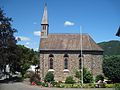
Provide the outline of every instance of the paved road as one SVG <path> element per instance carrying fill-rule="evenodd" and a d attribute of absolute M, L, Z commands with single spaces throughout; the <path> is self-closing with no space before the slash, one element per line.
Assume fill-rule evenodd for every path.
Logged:
<path fill-rule="evenodd" d="M 16 83 L 2 84 L 0 82 L 0 90 L 114 90 L 109 88 L 108 89 L 104 88 L 106 89 L 101 88 L 103 89 L 98 88 L 94 89 L 87 89 L 73 88 L 66 88 L 68 89 L 62 88 L 41 88 L 37 86 L 32 86 L 21 83 Z"/>

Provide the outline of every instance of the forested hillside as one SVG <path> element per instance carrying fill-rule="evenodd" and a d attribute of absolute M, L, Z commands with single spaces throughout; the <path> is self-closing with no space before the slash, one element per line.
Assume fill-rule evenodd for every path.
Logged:
<path fill-rule="evenodd" d="M 111 41 L 98 43 L 98 44 L 102 49 L 103 47 L 104 53 L 104 55 L 120 55 L 120 41 L 114 40 Z"/>

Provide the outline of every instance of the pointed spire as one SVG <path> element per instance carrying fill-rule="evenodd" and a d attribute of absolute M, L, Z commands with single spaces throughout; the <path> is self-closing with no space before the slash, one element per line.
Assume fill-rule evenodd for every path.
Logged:
<path fill-rule="evenodd" d="M 48 24 L 48 16 L 47 9 L 47 5 L 46 0 L 44 0 L 44 11 L 42 20 L 41 24 Z"/>

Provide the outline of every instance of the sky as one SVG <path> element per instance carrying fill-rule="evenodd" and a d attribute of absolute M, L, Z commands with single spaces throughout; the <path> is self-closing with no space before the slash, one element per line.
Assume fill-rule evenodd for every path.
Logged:
<path fill-rule="evenodd" d="M 82 33 L 88 33 L 94 40 L 97 43 L 105 41 L 116 40 L 120 40 L 120 38 L 116 36 L 115 35 L 120 25 L 120 0 L 46 0 L 47 4 L 49 23 L 49 33 L 80 33 L 80 28 L 81 26 Z M 4 11 L 5 12 L 7 17 L 11 17 L 13 19 L 12 26 L 12 27 L 17 29 L 17 31 L 19 32 L 15 33 L 15 37 L 20 37 L 22 41 L 18 41 L 17 44 L 21 44 L 26 46 L 27 47 L 35 49 L 33 50 L 38 50 L 40 41 L 41 22 L 43 14 L 44 4 L 44 0 L 0 0 L 0 6 Z"/>

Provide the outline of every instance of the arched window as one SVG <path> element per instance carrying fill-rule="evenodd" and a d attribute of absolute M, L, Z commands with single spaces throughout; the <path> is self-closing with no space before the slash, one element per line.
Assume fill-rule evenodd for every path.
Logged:
<path fill-rule="evenodd" d="M 82 69 L 82 66 L 84 62 L 83 59 L 84 61 L 84 56 L 80 54 L 78 57 L 79 57 L 79 69 Z"/>
<path fill-rule="evenodd" d="M 50 54 L 49 57 L 54 57 L 53 54 Z"/>
<path fill-rule="evenodd" d="M 49 63 L 49 69 L 53 69 L 53 60 L 54 59 L 50 58 Z"/>
<path fill-rule="evenodd" d="M 50 54 L 49 57 L 49 69 L 53 69 L 53 59 L 54 55 L 52 54 Z"/>
<path fill-rule="evenodd" d="M 44 24 L 43 26 L 43 30 L 46 30 L 46 26 Z"/>
<path fill-rule="evenodd" d="M 68 60 L 69 59 L 65 58 L 64 63 L 64 69 L 68 69 Z"/>
<path fill-rule="evenodd" d="M 80 54 L 78 57 L 80 57 L 78 58 L 82 57 L 84 56 Z"/>
<path fill-rule="evenodd" d="M 83 63 L 81 63 L 82 61 L 80 57 L 79 62 L 79 69 L 82 69 L 81 65 L 82 66 L 81 64 Z"/>
<path fill-rule="evenodd" d="M 68 54 L 65 54 L 64 57 L 69 57 Z"/>

